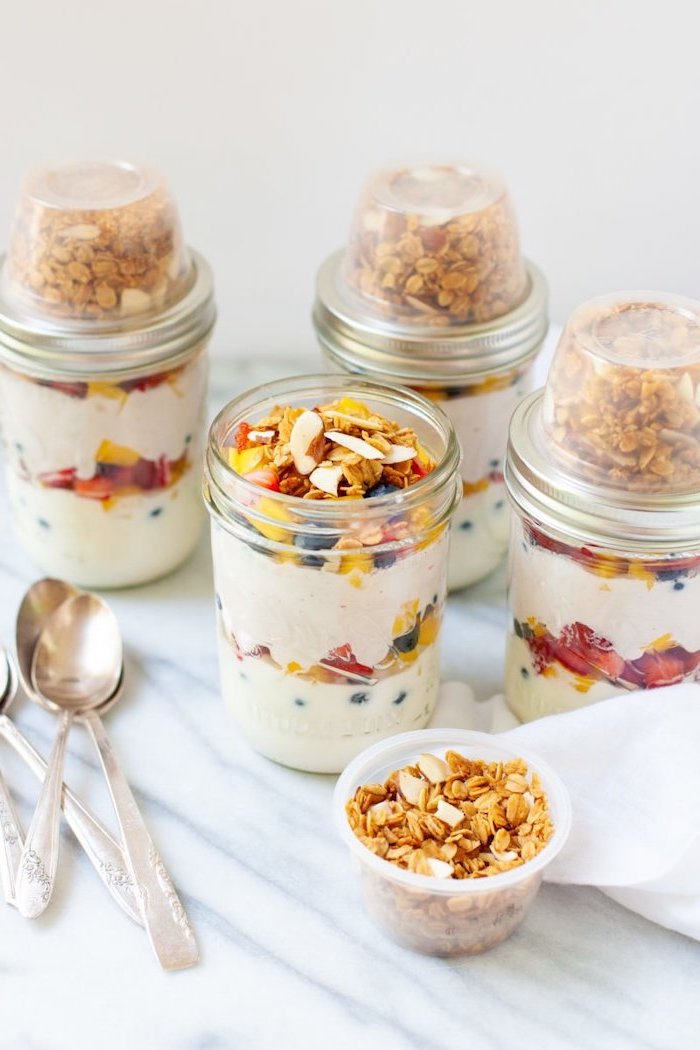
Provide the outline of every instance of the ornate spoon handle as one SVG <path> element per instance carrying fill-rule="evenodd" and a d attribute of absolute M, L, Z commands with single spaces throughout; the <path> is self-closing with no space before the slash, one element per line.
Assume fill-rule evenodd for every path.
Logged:
<path fill-rule="evenodd" d="M 127 871 L 122 850 L 103 826 L 64 784 L 63 793 L 63 807 L 66 820 L 109 892 L 125 913 L 139 925 L 143 924 L 134 892 L 132 880 Z M 6 715 L 0 715 L 0 734 L 9 743 L 38 779 L 43 781 L 47 766 L 45 761 Z"/>
<path fill-rule="evenodd" d="M 0 837 L 2 841 L 2 847 L 0 851 L 0 877 L 6 902 L 10 904 L 15 904 L 16 877 L 24 843 L 23 835 L 20 822 L 13 805 L 13 801 L 3 777 L 0 772 Z"/>
<path fill-rule="evenodd" d="M 95 711 L 85 711 L 80 716 L 85 723 L 98 750 L 119 825 L 129 870 L 139 893 L 143 920 L 153 949 L 162 967 L 167 970 L 181 969 L 195 964 L 199 957 L 193 930 L 166 869 L 157 852 L 136 802 L 99 717 Z"/>
<path fill-rule="evenodd" d="M 15 896 L 17 908 L 24 917 L 36 918 L 46 909 L 53 893 L 58 862 L 60 839 L 60 823 L 64 760 L 67 739 L 73 720 L 73 712 L 66 711 L 61 714 L 59 725 L 49 758 L 47 771 L 25 841 L 18 870 Z"/>

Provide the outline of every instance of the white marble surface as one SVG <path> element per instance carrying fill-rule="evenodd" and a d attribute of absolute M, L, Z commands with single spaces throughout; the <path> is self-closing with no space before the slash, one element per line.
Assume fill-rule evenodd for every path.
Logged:
<path fill-rule="evenodd" d="M 8 907 L 0 914 L 1 1050 L 125 1050 L 219 1050 L 223 1048 L 418 1050 L 505 1048 L 664 1048 L 682 1050 L 700 1046 L 700 945 L 629 914 L 595 890 L 544 886 L 527 920 L 509 942 L 481 957 L 448 962 L 411 954 L 381 937 L 363 914 L 345 853 L 331 827 L 330 804 L 334 778 L 306 775 L 280 768 L 253 754 L 237 736 L 218 695 L 208 543 L 204 538 L 196 555 L 180 572 L 158 583 L 109 596 L 125 635 L 128 657 L 126 694 L 107 722 L 161 852 L 183 896 L 199 937 L 202 959 L 198 968 L 169 976 L 159 971 L 142 932 L 116 908 L 68 833 L 64 835 L 57 897 L 43 918 L 30 924 Z M 503 576 L 499 574 L 449 603 L 444 654 L 445 677 L 465 678 L 483 699 L 502 686 Z M 0 535 L 0 640 L 12 641 L 15 611 L 24 588 L 37 574 L 14 543 L 4 514 Z M 109 809 L 81 730 L 73 733 L 67 780 L 111 823 Z M 37 787 L 2 743 L 0 763 L 15 792 L 26 827 Z M 45 754 L 54 725 L 51 716 L 23 701 L 12 710 L 18 723 Z M 214 390 L 217 404 L 248 379 L 239 367 Z"/>

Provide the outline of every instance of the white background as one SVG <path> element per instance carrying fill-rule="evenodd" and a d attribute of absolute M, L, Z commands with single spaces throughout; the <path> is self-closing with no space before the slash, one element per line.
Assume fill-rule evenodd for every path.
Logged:
<path fill-rule="evenodd" d="M 41 160 L 116 154 L 155 162 L 167 172 L 179 198 L 188 240 L 208 256 L 216 271 L 220 313 L 215 349 L 225 354 L 307 354 L 315 348 L 309 317 L 316 267 L 345 237 L 356 193 L 367 172 L 389 160 L 465 157 L 499 170 L 509 183 L 518 208 L 525 251 L 544 268 L 550 280 L 555 320 L 591 294 L 626 287 L 657 288 L 700 296 L 700 108 L 700 6 L 693 2 L 529 0 L 227 0 L 179 3 L 175 0 L 122 0 L 118 3 L 45 0 L 0 4 L 3 163 L 0 167 L 0 231 L 6 229 L 22 170 Z"/>

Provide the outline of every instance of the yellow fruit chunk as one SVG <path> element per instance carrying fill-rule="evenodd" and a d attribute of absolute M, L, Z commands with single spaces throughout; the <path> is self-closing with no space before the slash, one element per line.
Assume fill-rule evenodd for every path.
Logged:
<path fill-rule="evenodd" d="M 362 578 L 358 575 L 370 572 L 373 566 L 373 559 L 371 554 L 353 551 L 342 556 L 339 572 L 346 575 L 357 573 L 357 583 L 353 578 L 350 582 L 359 587 Z"/>
<path fill-rule="evenodd" d="M 261 497 L 255 504 L 255 511 L 267 518 L 272 518 L 278 521 L 291 521 L 292 517 L 287 510 L 268 497 Z M 285 543 L 289 541 L 289 532 L 285 529 L 260 520 L 256 514 L 249 518 L 255 529 L 267 538 L 275 542 Z"/>
<path fill-rule="evenodd" d="M 127 392 L 118 386 L 107 382 L 96 382 L 88 382 L 88 396 L 101 396 L 114 399 L 122 399 L 127 397 Z"/>
<path fill-rule="evenodd" d="M 128 447 L 124 446 L 118 445 L 108 440 L 103 440 L 98 449 L 96 455 L 96 461 L 100 463 L 118 466 L 131 466 L 136 464 L 140 458 L 140 453 Z"/>
<path fill-rule="evenodd" d="M 291 661 L 293 662 L 288 663 L 286 669 L 287 673 L 295 673 L 302 670 L 302 665 L 295 661 Z"/>
<path fill-rule="evenodd" d="M 425 645 L 432 644 L 436 639 L 438 635 L 440 626 L 440 620 L 433 612 L 422 620 L 419 633 L 419 645 Z"/>
<path fill-rule="evenodd" d="M 367 406 L 360 402 L 348 397 L 341 397 L 336 405 L 337 410 L 348 415 L 364 418 L 368 418 L 371 414 Z"/>
<path fill-rule="evenodd" d="M 229 465 L 240 475 L 244 475 L 256 469 L 261 465 L 264 457 L 264 449 L 261 445 L 240 451 L 234 448 L 228 448 Z"/>

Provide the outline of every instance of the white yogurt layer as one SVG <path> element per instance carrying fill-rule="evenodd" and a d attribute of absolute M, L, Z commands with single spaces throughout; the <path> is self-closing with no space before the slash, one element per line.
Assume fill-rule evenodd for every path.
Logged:
<path fill-rule="evenodd" d="M 212 529 L 212 542 L 215 582 L 227 624 L 240 643 L 245 639 L 268 648 L 275 663 L 283 667 L 292 662 L 307 668 L 316 664 L 334 649 L 349 644 L 358 663 L 372 667 L 385 659 L 394 637 L 394 621 L 413 602 L 420 611 L 442 599 L 445 587 L 447 532 L 425 549 L 400 558 L 387 568 L 374 568 L 368 572 L 354 571 L 347 575 L 305 566 L 262 553 L 227 532 L 214 522 Z"/>
<path fill-rule="evenodd" d="M 46 575 L 67 579 L 84 587 L 120 587 L 143 583 L 169 573 L 190 555 L 200 535 L 203 516 L 199 471 L 189 470 L 179 482 L 167 490 L 124 496 L 106 510 L 100 501 L 77 497 L 71 491 L 45 488 L 20 479 L 12 469 L 6 471 L 9 498 L 14 525 L 27 553 Z"/>
<path fill-rule="evenodd" d="M 206 355 L 199 354 L 172 379 L 144 391 L 134 390 L 127 394 L 116 396 L 93 394 L 84 398 L 75 397 L 22 377 L 5 368 L 0 368 L 0 414 L 3 436 L 10 462 L 21 463 L 30 476 L 76 467 L 78 477 L 89 480 L 95 473 L 97 451 L 104 440 L 135 450 L 145 459 L 156 460 L 163 456 L 175 461 L 184 453 L 188 443 L 198 441 L 204 425 L 207 372 Z"/>
<path fill-rule="evenodd" d="M 530 651 L 525 641 L 511 634 L 508 639 L 506 655 L 505 689 L 508 706 L 521 721 L 526 722 L 552 714 L 567 712 L 625 692 L 626 690 L 607 681 L 596 681 L 584 692 L 576 689 L 576 679 L 567 669 L 555 664 L 551 665 L 546 675 L 538 674 L 533 666 Z"/>
<path fill-rule="evenodd" d="M 414 662 L 372 686 L 312 682 L 281 671 L 264 658 L 245 657 L 240 661 L 220 628 L 219 633 L 219 654 L 223 696 L 245 736 L 255 749 L 272 760 L 311 772 L 338 773 L 360 751 L 371 744 L 395 733 L 422 728 L 427 724 L 437 699 L 439 684 L 439 657 L 437 644 L 428 645 Z"/>
<path fill-rule="evenodd" d="M 440 407 L 447 413 L 454 425 L 462 449 L 461 475 L 464 481 L 474 484 L 485 478 L 494 471 L 500 471 L 505 457 L 510 419 L 519 402 L 530 392 L 532 385 L 532 371 L 530 367 L 512 386 L 477 395 L 457 397 L 439 401 Z M 448 581 L 450 590 L 469 585 L 489 575 L 505 557 L 508 543 L 508 511 L 503 483 L 493 481 L 486 490 L 465 497 L 453 520 L 453 537 L 450 554 Z"/>
<path fill-rule="evenodd" d="M 510 518 L 510 511 L 504 484 L 500 482 L 493 482 L 484 490 L 463 498 L 452 519 L 448 571 L 448 587 L 453 590 L 473 584 L 489 575 L 502 561 L 507 549 Z"/>

